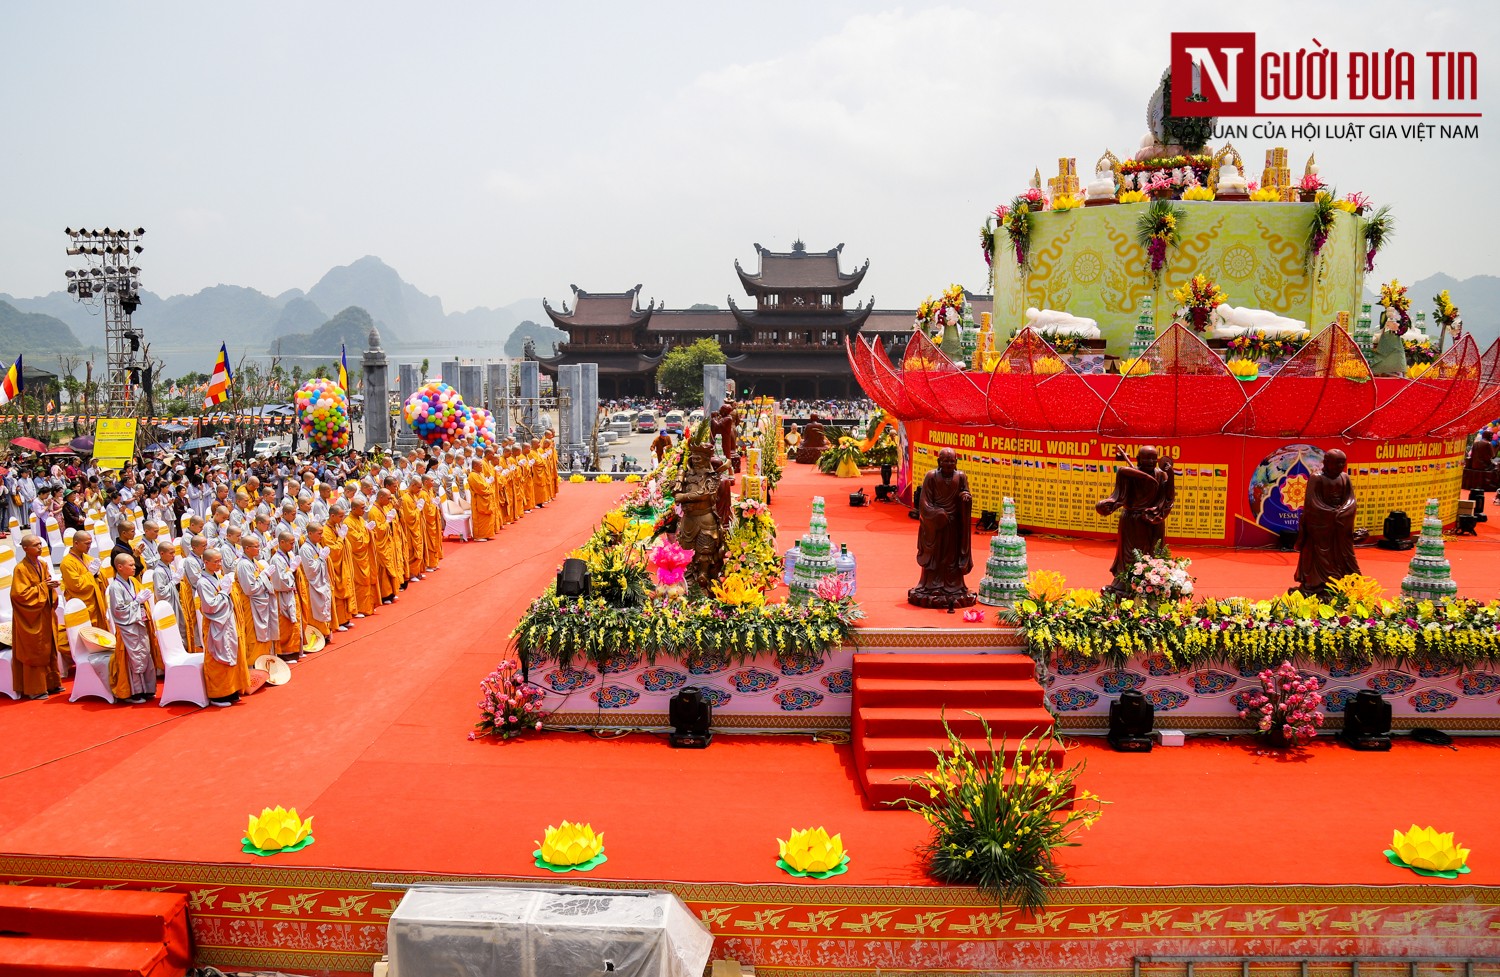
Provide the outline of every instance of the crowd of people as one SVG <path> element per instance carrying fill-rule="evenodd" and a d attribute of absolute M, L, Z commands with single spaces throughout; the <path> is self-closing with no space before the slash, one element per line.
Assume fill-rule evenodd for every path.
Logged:
<path fill-rule="evenodd" d="M 170 621 L 188 654 L 201 652 L 206 699 L 214 706 L 232 706 L 253 689 L 251 664 L 267 655 L 289 664 L 315 652 L 439 569 L 448 532 L 482 541 L 555 497 L 559 483 L 555 446 L 550 436 L 527 443 L 483 444 L 471 441 L 416 449 L 407 454 L 363 453 L 245 462 L 212 462 L 206 455 L 141 457 L 118 472 L 87 464 L 49 465 L 27 460 L 0 469 L 9 508 L 9 545 L 0 549 L 0 576 L 9 570 L 11 677 L 17 698 L 42 699 L 60 693 L 75 664 L 67 633 L 79 627 L 109 651 L 108 686 L 117 703 L 153 700 L 164 669 L 157 629 Z"/>

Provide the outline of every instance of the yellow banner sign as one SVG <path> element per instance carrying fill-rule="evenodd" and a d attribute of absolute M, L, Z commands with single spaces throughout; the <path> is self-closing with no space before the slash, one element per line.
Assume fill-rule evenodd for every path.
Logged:
<path fill-rule="evenodd" d="M 135 453 L 135 444 L 137 432 L 137 418 L 101 418 L 96 421 L 95 434 L 94 457 L 96 464 L 102 468 L 121 468 L 132 459 Z"/>

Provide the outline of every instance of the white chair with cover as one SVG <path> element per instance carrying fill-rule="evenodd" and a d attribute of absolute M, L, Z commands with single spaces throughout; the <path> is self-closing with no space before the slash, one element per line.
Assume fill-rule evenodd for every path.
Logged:
<path fill-rule="evenodd" d="M 189 702 L 201 707 L 207 707 L 208 701 L 203 673 L 204 654 L 187 652 L 177 625 L 177 616 L 172 606 L 167 601 L 159 601 L 154 604 L 153 615 L 157 640 L 165 672 L 159 702 L 163 706 L 175 702 Z"/>
<path fill-rule="evenodd" d="M 464 500 L 454 497 L 442 502 L 442 512 L 444 524 L 443 533 L 444 537 L 456 537 L 462 540 L 472 539 L 472 523 L 471 510 L 464 504 Z"/>
<path fill-rule="evenodd" d="M 11 639 L 11 626 L 9 620 L 0 627 L 0 641 L 3 641 L 4 647 L 0 647 L 0 694 L 14 700 L 21 698 L 14 685 L 14 676 L 12 670 L 13 651 L 10 645 Z M 7 597 L 3 602 L 9 612 L 9 601 Z"/>
<path fill-rule="evenodd" d="M 49 514 L 45 521 L 45 537 L 47 544 L 48 554 L 54 566 L 60 566 L 61 560 L 66 554 L 63 535 L 56 517 Z"/>
<path fill-rule="evenodd" d="M 75 664 L 74 685 L 68 701 L 73 702 L 85 697 L 96 697 L 111 703 L 116 701 L 109 684 L 109 668 L 112 652 L 97 644 L 98 636 L 94 634 L 87 606 L 78 598 L 67 600 L 65 607 L 65 621 L 69 646 Z M 85 639 L 86 628 L 91 634 Z"/>

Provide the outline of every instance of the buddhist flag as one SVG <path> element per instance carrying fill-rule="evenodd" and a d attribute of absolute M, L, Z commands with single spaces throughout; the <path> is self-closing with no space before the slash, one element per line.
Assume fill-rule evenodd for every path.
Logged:
<path fill-rule="evenodd" d="M 56 411 L 56 404 L 54 400 L 50 398 L 49 399 L 46 406 L 46 413 L 52 413 Z"/>
<path fill-rule="evenodd" d="M 339 386 L 348 393 L 348 377 L 346 353 L 345 344 L 341 343 L 341 350 L 338 377 Z"/>
<path fill-rule="evenodd" d="M 203 403 L 205 409 L 212 407 L 227 400 L 229 387 L 232 383 L 232 374 L 228 361 L 226 344 L 221 344 L 221 349 L 216 361 Z"/>
<path fill-rule="evenodd" d="M 0 382 L 0 405 L 4 405 L 21 395 L 23 388 L 23 377 L 22 356 L 18 355 L 17 359 Z"/>

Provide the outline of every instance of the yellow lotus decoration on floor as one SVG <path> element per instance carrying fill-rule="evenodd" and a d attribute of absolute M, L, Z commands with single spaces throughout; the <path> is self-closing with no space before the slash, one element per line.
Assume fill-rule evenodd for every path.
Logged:
<path fill-rule="evenodd" d="M 847 871 L 848 856 L 843 847 L 841 835 L 837 834 L 830 836 L 823 827 L 791 831 L 787 840 L 778 839 L 780 858 L 777 863 L 782 869 L 795 876 L 826 878 Z"/>
<path fill-rule="evenodd" d="M 295 808 L 285 809 L 279 805 L 274 808 L 265 808 L 259 816 L 249 814 L 245 838 L 241 840 L 245 851 L 260 854 L 298 850 L 312 843 L 312 817 L 303 820 Z"/>
<path fill-rule="evenodd" d="M 556 872 L 577 871 L 586 871 L 606 860 L 603 851 L 603 833 L 595 833 L 590 824 L 572 823 L 565 820 L 558 826 L 548 826 L 543 838 L 534 854 L 537 865 Z"/>
<path fill-rule="evenodd" d="M 1453 832 L 1438 833 L 1432 827 L 1418 828 L 1414 823 L 1407 832 L 1394 831 L 1390 850 L 1385 853 L 1389 860 L 1424 875 L 1452 878 L 1469 871 L 1466 862 L 1470 851 L 1455 844 Z"/>

